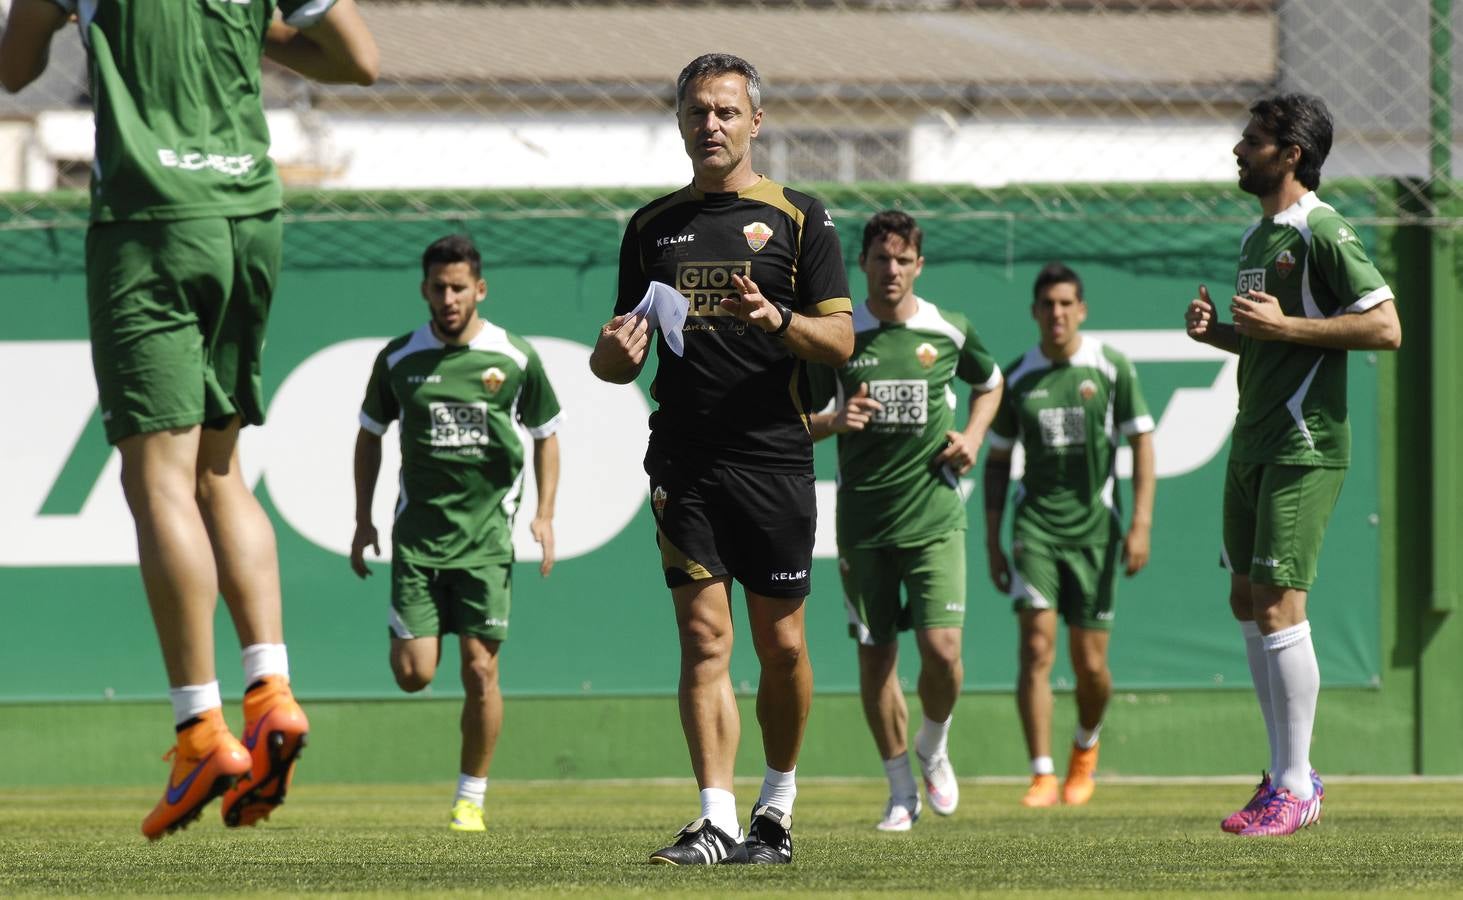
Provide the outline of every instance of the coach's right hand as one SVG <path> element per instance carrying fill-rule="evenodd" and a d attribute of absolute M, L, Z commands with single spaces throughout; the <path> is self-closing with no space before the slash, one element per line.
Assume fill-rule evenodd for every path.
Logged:
<path fill-rule="evenodd" d="M 364 551 L 367 546 L 371 547 L 378 558 L 381 554 L 377 531 L 372 523 L 358 523 L 352 541 L 350 556 L 350 564 L 353 571 L 363 580 L 373 574 L 364 559 Z"/>
<path fill-rule="evenodd" d="M 590 369 L 597 378 L 604 381 L 623 384 L 633 381 L 638 375 L 646 359 L 650 342 L 648 321 L 643 317 L 630 315 L 617 315 L 603 326 L 590 357 Z"/>

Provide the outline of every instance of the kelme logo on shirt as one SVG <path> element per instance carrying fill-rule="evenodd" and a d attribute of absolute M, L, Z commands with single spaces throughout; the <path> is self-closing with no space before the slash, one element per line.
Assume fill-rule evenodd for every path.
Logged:
<path fill-rule="evenodd" d="M 1265 268 L 1258 269 L 1246 269 L 1240 270 L 1237 277 L 1236 294 L 1243 295 L 1252 290 L 1265 292 Z"/>
<path fill-rule="evenodd" d="M 495 366 L 489 368 L 481 374 L 481 380 L 485 388 L 492 394 L 496 394 L 502 387 L 506 379 L 505 373 Z"/>
<path fill-rule="evenodd" d="M 920 364 L 923 368 L 928 369 L 932 367 L 939 355 L 937 350 L 930 342 L 923 342 L 915 349 L 915 355 Z"/>
<path fill-rule="evenodd" d="M 763 222 L 754 222 L 742 228 L 749 247 L 754 252 L 760 251 L 768 242 L 773 235 L 772 229 Z"/>
<path fill-rule="evenodd" d="M 1281 251 L 1277 256 L 1275 262 L 1275 267 L 1279 275 L 1283 278 L 1287 278 L 1294 268 L 1296 263 L 1295 258 L 1289 249 Z"/>
<path fill-rule="evenodd" d="M 489 443 L 487 424 L 487 404 L 481 401 L 468 403 L 450 402 L 431 402 L 428 409 L 432 427 L 431 444 L 437 447 L 462 447 L 485 446 Z"/>

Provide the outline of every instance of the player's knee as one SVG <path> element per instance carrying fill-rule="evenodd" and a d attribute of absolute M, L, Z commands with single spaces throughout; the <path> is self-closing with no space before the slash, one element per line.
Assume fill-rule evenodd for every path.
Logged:
<path fill-rule="evenodd" d="M 398 687 L 405 692 L 414 693 L 422 691 L 431 684 L 434 674 L 432 670 L 418 667 L 408 662 L 393 665 L 392 670 Z"/>
<path fill-rule="evenodd" d="M 1048 670 L 1053 666 L 1054 652 L 1053 643 L 1044 635 L 1031 635 L 1023 639 L 1020 648 L 1019 659 L 1022 669 L 1028 671 L 1043 671 Z"/>
<path fill-rule="evenodd" d="M 485 696 L 497 689 L 499 676 L 496 659 L 490 657 L 465 662 L 462 667 L 462 680 L 464 689 L 468 696 L 475 698 Z"/>
<path fill-rule="evenodd" d="M 703 661 L 729 658 L 733 636 L 729 630 L 709 621 L 694 619 L 683 623 L 680 628 L 680 641 L 683 660 Z"/>

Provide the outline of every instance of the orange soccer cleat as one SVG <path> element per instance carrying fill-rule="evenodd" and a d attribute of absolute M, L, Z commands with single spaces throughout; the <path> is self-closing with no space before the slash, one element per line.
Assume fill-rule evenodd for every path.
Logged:
<path fill-rule="evenodd" d="M 1095 790 L 1094 774 L 1096 769 L 1098 757 L 1098 744 L 1094 743 L 1092 747 L 1085 749 L 1073 744 L 1066 782 L 1063 787 L 1063 802 L 1068 805 L 1083 805 L 1089 801 Z"/>
<path fill-rule="evenodd" d="M 1033 775 L 1031 783 L 1022 799 L 1022 804 L 1028 807 L 1044 807 L 1053 806 L 1058 803 L 1058 783 L 1055 774 Z"/>
<path fill-rule="evenodd" d="M 308 720 L 290 692 L 288 680 L 280 676 L 266 676 L 247 689 L 244 700 L 245 723 L 244 744 L 252 757 L 252 768 L 224 796 L 222 811 L 224 822 L 229 827 L 250 826 L 267 817 L 284 799 L 291 782 L 295 763 L 307 740 Z"/>
<path fill-rule="evenodd" d="M 220 709 L 216 708 L 204 712 L 178 734 L 176 744 L 163 758 L 172 760 L 172 770 L 164 796 L 144 820 L 141 827 L 143 835 L 152 841 L 195 822 L 206 804 L 224 792 L 250 769 L 248 750 L 228 731 Z"/>

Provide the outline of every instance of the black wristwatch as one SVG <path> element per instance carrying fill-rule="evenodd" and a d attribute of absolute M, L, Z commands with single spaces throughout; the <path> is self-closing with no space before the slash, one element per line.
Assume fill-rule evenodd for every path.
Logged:
<path fill-rule="evenodd" d="M 781 337 L 787 332 L 794 314 L 791 308 L 783 304 L 774 302 L 772 304 L 779 312 L 781 316 L 781 324 L 775 329 L 767 333 L 774 337 Z"/>

